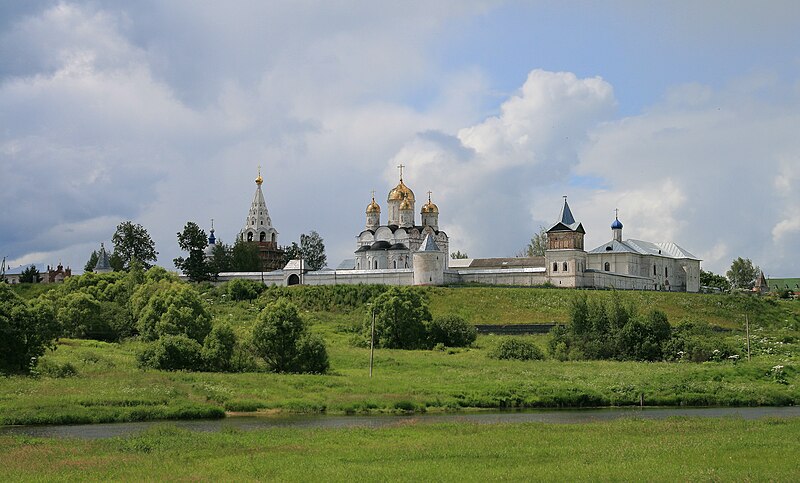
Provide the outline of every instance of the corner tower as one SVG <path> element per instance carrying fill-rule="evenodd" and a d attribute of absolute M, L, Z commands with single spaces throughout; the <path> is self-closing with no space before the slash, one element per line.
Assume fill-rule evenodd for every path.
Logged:
<path fill-rule="evenodd" d="M 564 201 L 559 218 L 547 231 L 548 246 L 545 252 L 546 266 L 548 277 L 551 283 L 560 287 L 578 287 L 583 286 L 583 273 L 587 267 L 587 255 L 584 249 L 584 241 L 585 231 L 581 223 L 576 222 L 567 201 L 568 197 L 564 196 Z"/>

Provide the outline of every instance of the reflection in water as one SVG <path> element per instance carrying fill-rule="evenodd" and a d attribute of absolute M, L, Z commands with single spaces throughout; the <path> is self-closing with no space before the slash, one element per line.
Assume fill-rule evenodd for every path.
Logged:
<path fill-rule="evenodd" d="M 446 413 L 403 415 L 331 416 L 323 415 L 238 416 L 215 420 L 166 421 L 78 425 L 36 426 L 10 426 L 0 427 L 0 435 L 22 435 L 38 437 L 96 439 L 135 434 L 156 425 L 167 424 L 194 431 L 211 432 L 228 429 L 253 430 L 280 427 L 311 428 L 378 427 L 407 424 L 421 424 L 455 422 L 487 424 L 538 422 L 560 424 L 576 424 L 625 418 L 660 419 L 671 417 L 738 417 L 746 419 L 754 419 L 766 417 L 800 417 L 800 407 L 749 407 L 745 408 L 613 408 L 595 409 Z"/>

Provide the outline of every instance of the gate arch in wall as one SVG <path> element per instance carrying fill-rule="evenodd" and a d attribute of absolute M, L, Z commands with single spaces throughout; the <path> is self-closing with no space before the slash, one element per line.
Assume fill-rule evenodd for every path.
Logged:
<path fill-rule="evenodd" d="M 292 274 L 288 277 L 287 282 L 287 286 L 297 285 L 300 283 L 300 279 L 298 275 L 296 274 Z"/>

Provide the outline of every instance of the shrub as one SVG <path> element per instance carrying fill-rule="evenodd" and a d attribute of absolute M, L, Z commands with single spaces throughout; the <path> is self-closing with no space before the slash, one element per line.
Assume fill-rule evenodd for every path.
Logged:
<path fill-rule="evenodd" d="M 236 344 L 236 337 L 234 332 L 230 326 L 226 324 L 220 324 L 215 326 L 205 339 L 202 350 L 202 359 L 207 370 L 218 372 L 225 372 L 232 370 L 232 357 Z"/>
<path fill-rule="evenodd" d="M 375 298 L 371 310 L 367 310 L 367 316 L 362 327 L 362 332 L 368 342 L 371 336 L 371 318 L 373 309 L 375 316 L 375 343 L 376 347 L 403 349 L 418 349 L 427 347 L 426 324 L 432 319 L 426 301 L 420 291 L 411 288 L 394 286 Z"/>
<path fill-rule="evenodd" d="M 203 370 L 202 348 L 198 342 L 183 335 L 167 335 L 148 345 L 136 356 L 140 367 L 148 367 L 163 370 Z"/>
<path fill-rule="evenodd" d="M 35 368 L 31 370 L 31 374 L 35 376 L 43 376 L 53 378 L 63 378 L 76 376 L 78 373 L 76 368 L 72 364 L 68 362 L 61 364 L 49 361 L 45 359 Z"/>
<path fill-rule="evenodd" d="M 261 312 L 253 328 L 252 337 L 252 344 L 257 355 L 264 359 L 270 369 L 275 372 L 325 372 L 328 368 L 327 352 L 321 339 L 309 336 L 307 327 L 301 318 L 295 305 L 283 299 L 268 304 Z"/>
<path fill-rule="evenodd" d="M 57 318 L 63 328 L 63 335 L 69 337 L 87 339 L 110 340 L 116 339 L 104 316 L 101 303 L 88 293 L 77 291 L 64 296 L 61 302 L 61 306 L 57 312 Z"/>
<path fill-rule="evenodd" d="M 473 325 L 467 323 L 461 316 L 454 315 L 440 317 L 434 318 L 428 326 L 428 341 L 431 346 L 438 344 L 442 344 L 448 347 L 465 347 L 475 342 L 477 335 L 477 331 Z"/>
<path fill-rule="evenodd" d="M 211 316 L 197 293 L 191 286 L 176 282 L 172 282 L 164 285 L 149 298 L 146 306 L 139 317 L 137 325 L 138 330 L 143 339 L 151 341 L 165 335 L 184 335 L 198 342 L 202 342 L 211 330 Z"/>
<path fill-rule="evenodd" d="M 504 338 L 490 353 L 490 357 L 498 359 L 533 360 L 540 360 L 544 358 L 542 351 L 536 344 L 531 341 L 518 338 Z"/>
<path fill-rule="evenodd" d="M 262 291 L 266 288 L 263 283 L 251 280 L 239 279 L 234 279 L 227 284 L 227 292 L 232 300 L 240 301 L 247 300 L 253 300 L 257 298 Z"/>
<path fill-rule="evenodd" d="M 47 349 L 55 347 L 55 342 L 62 329 L 55 319 L 53 307 L 48 301 L 40 300 L 33 304 L 28 304 L 15 294 L 7 284 L 0 283 L 0 373 L 24 373 L 30 370 Z"/>

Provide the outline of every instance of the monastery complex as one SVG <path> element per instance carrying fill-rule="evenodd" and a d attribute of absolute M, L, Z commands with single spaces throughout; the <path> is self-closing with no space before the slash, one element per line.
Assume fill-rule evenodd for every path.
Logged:
<path fill-rule="evenodd" d="M 265 272 L 228 272 L 219 274 L 219 281 L 243 278 L 262 281 L 269 285 L 387 284 L 392 285 L 442 285 L 462 283 L 479 283 L 496 285 L 539 286 L 548 284 L 559 287 L 699 292 L 700 259 L 678 245 L 670 242 L 650 242 L 623 238 L 623 225 L 616 216 L 611 225 L 611 237 L 609 241 L 587 252 L 584 246 L 585 231 L 582 224 L 576 220 L 565 197 L 558 217 L 547 231 L 547 248 L 544 256 L 517 258 L 449 259 L 449 238 L 439 225 L 439 207 L 432 202 L 430 191 L 417 220 L 415 212 L 416 195 L 403 181 L 401 164 L 399 183 L 388 192 L 384 219 L 383 211 L 374 196 L 365 209 L 365 225 L 358 235 L 353 258 L 346 260 L 335 269 L 306 270 L 301 260 L 292 260 L 281 268 L 282 253 L 278 247 L 278 232 L 272 224 L 262 190 L 263 179 L 260 174 L 256 179 L 257 188 L 244 226 L 239 234 L 240 240 L 258 243 Z M 209 254 L 216 241 L 213 226 L 209 239 Z"/>

